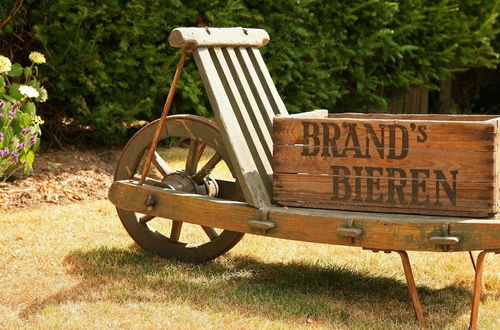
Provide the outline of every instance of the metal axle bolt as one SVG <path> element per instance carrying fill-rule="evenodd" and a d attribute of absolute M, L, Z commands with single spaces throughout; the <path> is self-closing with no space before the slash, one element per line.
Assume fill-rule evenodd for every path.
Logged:
<path fill-rule="evenodd" d="M 152 195 L 148 195 L 148 197 L 145 201 L 145 206 L 147 206 L 147 210 L 150 211 L 152 211 L 154 207 L 155 203 L 155 201 Z"/>

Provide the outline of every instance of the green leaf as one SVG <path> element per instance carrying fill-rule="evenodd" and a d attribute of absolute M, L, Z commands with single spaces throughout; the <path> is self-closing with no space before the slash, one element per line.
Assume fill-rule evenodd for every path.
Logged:
<path fill-rule="evenodd" d="M 38 136 L 39 136 L 39 138 L 38 138 L 36 143 L 31 147 L 31 150 L 33 150 L 33 152 L 36 152 L 39 148 L 41 140 L 40 138 L 40 133 Z"/>
<path fill-rule="evenodd" d="M 24 113 L 29 114 L 32 119 L 36 114 L 36 107 L 34 103 L 33 102 L 29 102 L 25 104 L 21 107 L 21 109 Z"/>
<path fill-rule="evenodd" d="M 22 113 L 19 123 L 22 128 L 26 128 L 30 126 L 32 123 L 32 116 L 28 113 Z"/>
<path fill-rule="evenodd" d="M 40 82 L 34 79 L 29 83 L 31 84 L 28 84 L 32 87 L 37 88 L 35 89 L 39 89 L 41 87 Z"/>
<path fill-rule="evenodd" d="M 12 65 L 11 70 L 6 74 L 10 77 L 20 77 L 23 73 L 23 68 L 20 64 L 16 63 Z"/>
<path fill-rule="evenodd" d="M 32 75 L 32 69 L 31 67 L 27 67 L 25 68 L 24 69 L 24 76 L 26 80 Z"/>
<path fill-rule="evenodd" d="M 14 135 L 13 129 L 11 127 L 7 127 L 7 128 L 4 132 L 4 137 L 2 142 L 0 145 L 1 147 L 8 146 L 10 143 Z"/>
<path fill-rule="evenodd" d="M 4 141 L 6 141 L 10 142 L 10 141 L 12 138 L 14 134 L 13 128 L 9 127 L 4 131 Z"/>
<path fill-rule="evenodd" d="M 12 97 L 7 94 L 0 94 L 0 99 L 3 99 L 9 101 L 7 102 L 15 103 L 17 100 L 16 99 Z"/>
<path fill-rule="evenodd" d="M 35 158 L 35 153 L 31 150 L 29 150 L 26 155 L 26 162 L 27 160 L 26 167 L 27 165 L 30 169 L 31 168 L 34 162 Z"/>
<path fill-rule="evenodd" d="M 22 99 L 23 97 L 19 90 L 20 85 L 18 84 L 11 84 L 9 87 L 9 94 L 14 100 L 14 102 Z"/>

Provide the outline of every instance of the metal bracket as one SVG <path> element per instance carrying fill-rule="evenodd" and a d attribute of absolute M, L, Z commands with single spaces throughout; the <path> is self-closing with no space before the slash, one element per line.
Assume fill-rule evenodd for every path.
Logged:
<path fill-rule="evenodd" d="M 254 219 L 247 221 L 248 226 L 252 229 L 259 230 L 261 230 L 264 235 L 266 235 L 268 231 L 275 228 L 276 227 L 276 223 L 271 221 L 269 221 L 269 210 L 262 210 L 262 220 L 258 219 Z"/>
<path fill-rule="evenodd" d="M 350 243 L 353 244 L 355 238 L 360 236 L 363 234 L 363 230 L 360 228 L 354 227 L 354 220 L 347 220 L 347 227 L 341 227 L 336 230 L 339 235 L 343 237 L 346 237 L 350 239 Z"/>
<path fill-rule="evenodd" d="M 434 243 L 434 244 L 442 247 L 443 251 L 448 251 L 450 245 L 456 245 L 461 242 L 461 238 L 458 236 L 454 236 L 450 235 L 449 230 L 450 232 L 449 225 L 450 224 L 444 224 L 441 228 L 442 236 L 434 236 L 430 237 L 430 241 Z"/>

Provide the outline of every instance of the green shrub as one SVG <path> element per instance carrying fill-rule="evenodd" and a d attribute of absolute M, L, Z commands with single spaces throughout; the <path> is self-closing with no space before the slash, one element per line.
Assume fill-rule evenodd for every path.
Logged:
<path fill-rule="evenodd" d="M 437 88 L 436 84 L 440 79 L 457 71 L 479 66 L 494 67 L 498 62 L 498 50 L 492 47 L 491 42 L 499 31 L 497 23 L 499 4 L 493 1 L 425 1 L 421 0 L 405 1 L 369 1 L 363 0 L 341 1 L 300 1 L 300 6 L 285 6 L 289 1 L 268 1 L 267 7 L 260 7 L 263 16 L 266 12 L 265 23 L 273 43 L 269 46 L 268 63 L 289 108 L 302 111 L 316 107 L 322 107 L 337 111 L 362 111 L 385 110 L 391 98 L 411 87 Z"/>
<path fill-rule="evenodd" d="M 47 52 L 51 63 L 43 73 L 50 77 L 51 109 L 50 115 L 57 121 L 90 128 L 96 137 L 110 144 L 122 142 L 125 132 L 124 124 L 140 120 L 150 120 L 159 116 L 180 52 L 168 46 L 166 39 L 170 30 L 179 26 L 247 26 L 265 28 L 271 36 L 271 44 L 263 49 L 267 64 L 289 111 L 306 111 L 320 106 L 335 111 L 378 111 L 386 109 L 390 99 L 411 87 L 437 88 L 438 80 L 455 72 L 478 66 L 494 67 L 498 62 L 498 20 L 499 1 L 483 0 L 421 0 L 395 1 L 267 0 L 261 1 L 239 0 L 162 1 L 156 0 L 41 0 L 28 0 L 24 10 L 29 14 L 15 24 L 31 31 Z M 199 76 L 191 59 L 184 70 L 172 112 L 207 115 L 211 114 Z"/>

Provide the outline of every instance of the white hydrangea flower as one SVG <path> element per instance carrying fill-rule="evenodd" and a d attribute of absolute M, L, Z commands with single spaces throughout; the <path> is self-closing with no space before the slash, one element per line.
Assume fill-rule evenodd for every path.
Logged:
<path fill-rule="evenodd" d="M 30 86 L 25 85 L 21 85 L 19 88 L 19 92 L 23 95 L 29 98 L 35 98 L 39 96 L 39 92 L 34 88 Z"/>
<path fill-rule="evenodd" d="M 48 99 L 48 95 L 47 91 L 44 87 L 40 87 L 40 97 L 39 102 L 44 102 Z"/>
<path fill-rule="evenodd" d="M 29 58 L 33 63 L 37 64 L 41 64 L 46 63 L 46 61 L 45 57 L 42 53 L 34 51 L 30 53 Z"/>
<path fill-rule="evenodd" d="M 9 58 L 8 58 L 4 56 L 0 55 L 0 73 L 8 72 L 11 70 L 12 64 Z"/>
<path fill-rule="evenodd" d="M 33 122 L 34 125 L 40 125 L 44 124 L 44 122 L 41 117 L 37 115 L 37 116 L 34 117 Z"/>

